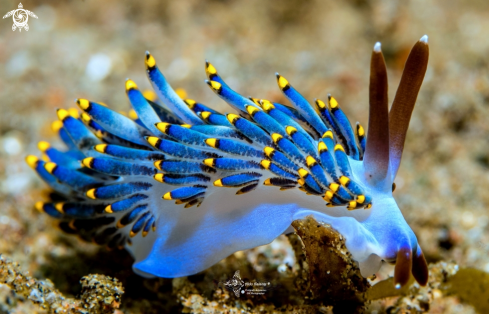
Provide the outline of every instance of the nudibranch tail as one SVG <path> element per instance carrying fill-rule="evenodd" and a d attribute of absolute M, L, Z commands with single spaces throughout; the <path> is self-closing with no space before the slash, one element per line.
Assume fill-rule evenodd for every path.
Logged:
<path fill-rule="evenodd" d="M 365 276 L 369 276 L 380 267 L 381 259 L 396 263 L 395 284 L 405 285 L 412 273 L 419 284 L 426 284 L 428 274 L 426 263 L 416 238 L 404 219 L 392 196 L 394 177 L 398 169 L 410 116 L 425 72 L 428 55 L 427 37 L 423 37 L 414 47 L 408 59 L 394 103 L 389 114 L 387 95 L 387 73 L 379 42 L 374 46 L 371 61 L 368 132 L 359 124 L 354 128 L 336 99 L 329 94 L 326 102 L 316 98 L 314 106 L 292 86 L 284 76 L 276 74 L 277 84 L 292 106 L 285 105 L 258 98 L 246 98 L 234 91 L 223 79 L 212 64 L 206 61 L 207 86 L 236 111 L 224 114 L 192 99 L 180 99 L 158 68 L 154 57 L 147 51 L 145 60 L 147 75 L 158 97 L 142 92 L 133 80 L 125 80 L 126 93 L 132 108 L 128 115 L 120 114 L 103 104 L 83 99 L 75 100 L 81 111 L 58 109 L 58 120 L 52 126 L 68 149 L 64 152 L 56 149 L 46 142 L 39 142 L 39 149 L 49 158 L 48 162 L 29 155 L 25 160 L 54 191 L 52 201 L 36 203 L 36 208 L 59 220 L 63 231 L 77 234 L 83 239 L 113 248 L 126 247 L 136 259 L 134 270 L 144 276 L 178 277 L 198 273 L 236 251 L 269 243 L 279 235 L 290 230 L 291 221 L 310 215 L 325 223 L 329 223 L 346 238 L 346 244 Z"/>

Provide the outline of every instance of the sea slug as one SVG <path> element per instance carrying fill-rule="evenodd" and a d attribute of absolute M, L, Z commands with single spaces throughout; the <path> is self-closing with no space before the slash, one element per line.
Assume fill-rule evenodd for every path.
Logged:
<path fill-rule="evenodd" d="M 132 119 L 110 109 L 103 104 L 80 99 L 75 102 L 82 111 L 59 109 L 54 128 L 68 148 L 65 152 L 56 149 L 46 142 L 40 142 L 39 147 L 49 161 L 30 155 L 25 160 L 53 190 L 51 202 L 37 202 L 36 208 L 59 220 L 61 228 L 86 240 L 110 247 L 126 247 L 135 258 L 134 271 L 143 276 L 176 277 L 190 275 L 204 270 L 234 252 L 269 243 L 282 233 L 291 232 L 291 222 L 309 215 L 332 226 L 346 238 L 346 245 L 359 265 L 363 276 L 370 276 L 378 270 L 383 261 L 396 263 L 394 277 L 397 288 L 406 284 L 411 273 L 422 286 L 428 279 L 427 265 L 416 237 L 404 219 L 393 197 L 394 179 L 399 167 L 411 114 L 426 71 L 429 52 L 426 34 L 414 46 L 408 58 L 392 107 L 388 110 L 387 73 L 380 43 L 375 43 L 371 57 L 368 132 L 357 122 L 355 130 L 335 99 L 330 96 L 324 101 L 316 99 L 313 106 L 282 76 L 276 73 L 278 85 L 292 107 L 262 99 L 243 97 L 228 86 L 211 63 L 206 62 L 207 85 L 233 108 L 232 112 L 223 114 L 194 100 L 183 100 L 174 92 L 157 66 L 153 55 L 146 53 L 146 71 L 159 99 L 153 101 L 146 99 L 133 80 L 126 80 L 126 93 L 137 116 Z"/>

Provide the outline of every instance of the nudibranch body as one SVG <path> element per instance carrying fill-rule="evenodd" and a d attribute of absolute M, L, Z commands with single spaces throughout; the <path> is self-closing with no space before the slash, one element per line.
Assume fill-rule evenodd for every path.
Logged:
<path fill-rule="evenodd" d="M 234 252 L 269 243 L 281 234 L 291 231 L 291 222 L 309 215 L 332 226 L 346 238 L 346 245 L 366 277 L 378 271 L 382 260 L 395 263 L 395 283 L 399 286 L 407 283 L 411 272 L 420 284 L 426 284 L 428 273 L 426 263 L 415 235 L 405 221 L 392 195 L 394 179 L 399 166 L 410 117 L 427 67 L 428 55 L 427 36 L 423 36 L 414 46 L 410 54 L 392 107 L 388 110 L 386 65 L 378 42 L 374 47 L 371 59 L 368 135 L 358 122 L 355 131 L 335 99 L 329 95 L 326 101 L 316 100 L 313 107 L 283 76 L 276 74 L 279 87 L 293 106 L 288 106 L 261 99 L 243 97 L 229 87 L 210 63 L 206 62 L 207 85 L 235 110 L 231 113 L 221 113 L 193 100 L 180 100 L 159 70 L 152 55 L 146 54 L 147 73 L 159 100 L 147 100 L 131 79 L 126 81 L 127 95 L 137 116 L 132 119 L 116 112 L 99 103 L 78 98 L 77 103 L 82 111 L 58 109 L 59 120 L 52 125 L 69 149 L 64 153 L 43 142 L 38 145 L 50 162 L 28 155 L 27 162 L 54 191 L 51 202 L 37 202 L 36 208 L 59 220 L 62 230 L 80 235 L 83 239 L 111 247 L 126 247 L 135 258 L 134 270 L 144 276 L 176 277 L 194 274 L 211 266 Z"/>

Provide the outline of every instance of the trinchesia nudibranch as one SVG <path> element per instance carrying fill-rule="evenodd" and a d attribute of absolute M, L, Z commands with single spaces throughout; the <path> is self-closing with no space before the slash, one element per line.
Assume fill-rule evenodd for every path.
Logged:
<path fill-rule="evenodd" d="M 59 220 L 61 228 L 86 240 L 110 247 L 126 247 L 135 258 L 134 271 L 143 276 L 177 277 L 194 274 L 206 269 L 234 252 L 269 243 L 282 233 L 292 232 L 291 222 L 309 215 L 332 226 L 346 238 L 346 245 L 365 277 L 374 274 L 384 261 L 396 263 L 394 279 L 397 288 L 407 283 L 411 273 L 421 285 L 425 285 L 428 277 L 427 265 L 416 237 L 404 219 L 393 197 L 393 182 L 399 167 L 409 121 L 426 71 L 429 53 L 427 36 L 423 36 L 414 46 L 407 60 L 392 107 L 388 111 L 387 74 L 380 43 L 375 44 L 371 58 L 368 134 L 357 122 L 355 131 L 336 100 L 330 95 L 326 101 L 317 99 L 312 106 L 283 76 L 276 74 L 279 87 L 292 106 L 241 96 L 225 83 L 212 64 L 206 62 L 207 85 L 234 109 L 233 113 L 222 113 L 192 100 L 180 100 L 158 68 L 152 55 L 147 52 L 145 62 L 148 76 L 159 98 L 155 101 L 147 100 L 132 80 L 126 80 L 126 93 L 137 116 L 131 119 L 108 108 L 103 104 L 80 99 L 75 102 L 82 111 L 58 109 L 58 119 L 53 126 L 68 148 L 65 153 L 41 141 L 38 148 L 50 159 L 46 161 L 31 155 L 26 158 L 27 162 L 54 191 L 50 202 L 37 202 L 36 208 Z"/>

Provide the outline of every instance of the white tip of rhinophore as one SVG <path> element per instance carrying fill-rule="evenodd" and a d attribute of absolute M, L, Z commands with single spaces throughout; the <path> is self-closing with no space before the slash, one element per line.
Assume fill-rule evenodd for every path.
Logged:
<path fill-rule="evenodd" d="M 381 44 L 380 42 L 376 42 L 373 49 L 374 51 L 375 52 L 380 53 L 381 51 Z"/>
<path fill-rule="evenodd" d="M 426 44 L 428 44 L 428 35 L 425 35 L 421 37 L 420 42 L 422 42 Z"/>

